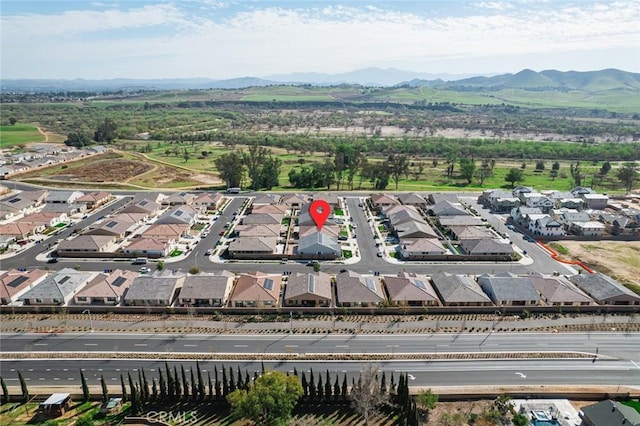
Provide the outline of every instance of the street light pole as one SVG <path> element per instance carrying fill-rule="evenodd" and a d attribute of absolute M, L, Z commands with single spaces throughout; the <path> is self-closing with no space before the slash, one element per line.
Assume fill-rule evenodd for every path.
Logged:
<path fill-rule="evenodd" d="M 90 332 L 93 333 L 94 331 L 92 319 L 91 312 L 88 308 L 87 310 L 85 310 L 81 313 L 85 314 L 85 313 L 89 315 L 90 327 Z"/>

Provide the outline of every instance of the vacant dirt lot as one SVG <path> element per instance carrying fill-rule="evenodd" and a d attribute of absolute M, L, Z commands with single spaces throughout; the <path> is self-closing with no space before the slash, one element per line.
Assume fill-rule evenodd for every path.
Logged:
<path fill-rule="evenodd" d="M 137 176 L 150 170 L 152 166 L 142 162 L 116 158 L 112 159 L 104 159 L 76 167 L 70 167 L 62 171 L 62 175 L 78 180 L 88 182 L 108 182 L 115 181 L 124 182 L 133 177 Z M 56 178 L 56 176 L 51 177 Z"/>
<path fill-rule="evenodd" d="M 634 242 L 619 242 L 615 241 L 589 242 L 564 241 L 560 244 L 569 250 L 569 255 L 562 256 L 581 260 L 595 270 L 610 275 L 623 282 L 639 284 L 640 271 L 640 241 Z"/>

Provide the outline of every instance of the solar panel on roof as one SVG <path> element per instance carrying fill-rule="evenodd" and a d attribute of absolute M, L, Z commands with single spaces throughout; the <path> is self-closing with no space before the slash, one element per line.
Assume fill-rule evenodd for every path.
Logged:
<path fill-rule="evenodd" d="M 71 278 L 69 276 L 65 276 L 57 282 L 60 284 L 63 284 Z"/>
<path fill-rule="evenodd" d="M 118 277 L 113 281 L 112 286 L 119 287 L 125 282 L 126 282 L 126 278 L 122 277 Z"/>
<path fill-rule="evenodd" d="M 143 200 L 139 202 L 139 205 L 144 206 L 145 206 L 149 203 L 148 202 L 147 200 Z"/>
<path fill-rule="evenodd" d="M 177 211 L 173 214 L 178 217 L 180 217 L 183 213 L 182 209 Z"/>
<path fill-rule="evenodd" d="M 375 291 L 376 289 L 375 283 L 373 279 L 369 278 L 365 278 L 365 282 L 367 286 L 370 290 Z"/>
<path fill-rule="evenodd" d="M 117 225 L 118 222 L 116 221 L 111 221 L 105 225 L 106 227 L 111 228 L 112 228 Z"/>
<path fill-rule="evenodd" d="M 263 287 L 267 290 L 271 291 L 273 290 L 274 282 L 272 279 L 265 279 Z"/>
<path fill-rule="evenodd" d="M 17 287 L 26 281 L 28 281 L 29 278 L 25 276 L 19 276 L 10 282 L 8 285 L 10 287 L 16 288 Z"/>
<path fill-rule="evenodd" d="M 315 275 L 309 275 L 308 290 L 309 293 L 315 293 L 315 279 L 316 279 Z"/>
<path fill-rule="evenodd" d="M 419 280 L 415 280 L 415 285 L 420 288 L 424 290 L 427 290 L 427 288 L 424 282 L 425 281 Z"/>

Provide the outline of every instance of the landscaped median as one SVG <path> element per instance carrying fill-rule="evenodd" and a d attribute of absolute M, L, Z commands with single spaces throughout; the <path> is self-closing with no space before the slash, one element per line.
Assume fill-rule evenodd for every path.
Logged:
<path fill-rule="evenodd" d="M 0 359 L 131 359 L 186 360 L 244 361 L 382 361 L 386 360 L 427 361 L 477 360 L 514 359 L 593 359 L 593 354 L 578 352 L 489 352 L 467 353 L 345 353 L 258 353 L 254 354 L 240 353 L 187 353 L 181 352 L 175 353 L 157 352 L 20 352 L 0 352 Z"/>

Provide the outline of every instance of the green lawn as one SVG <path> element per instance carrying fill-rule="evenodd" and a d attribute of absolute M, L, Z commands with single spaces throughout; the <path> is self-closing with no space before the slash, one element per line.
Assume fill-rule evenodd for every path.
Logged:
<path fill-rule="evenodd" d="M 14 124 L 16 125 L 0 126 L 0 148 L 4 148 L 21 144 L 45 141 L 45 136 L 38 131 L 36 127 L 25 124 Z"/>

